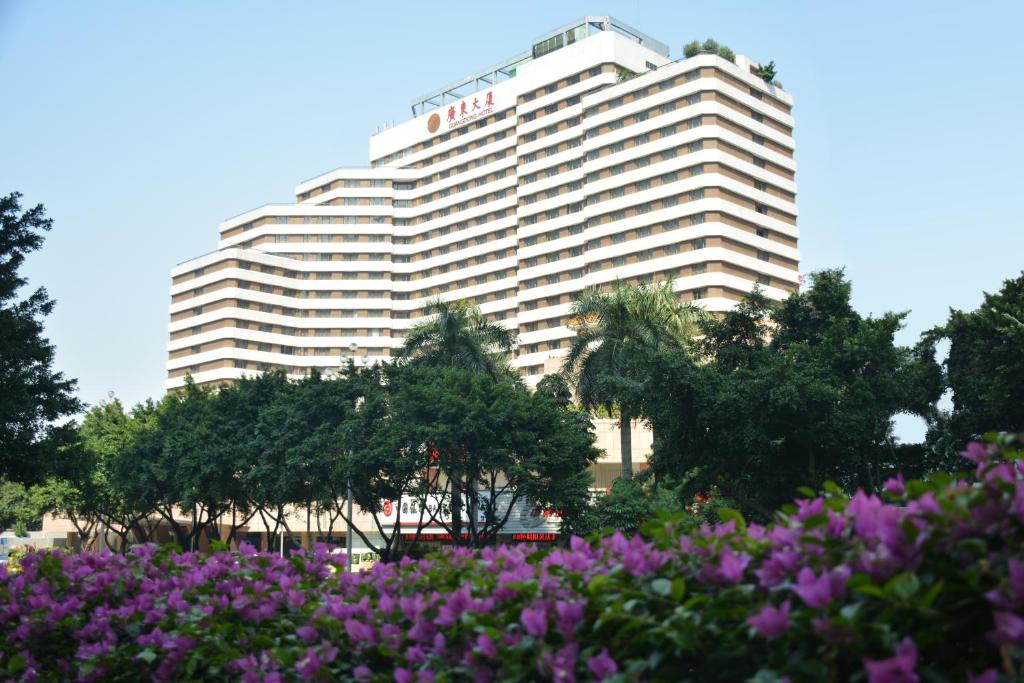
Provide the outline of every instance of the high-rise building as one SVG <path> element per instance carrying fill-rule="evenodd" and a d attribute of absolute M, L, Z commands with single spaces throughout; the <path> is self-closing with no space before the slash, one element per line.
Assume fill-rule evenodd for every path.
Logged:
<path fill-rule="evenodd" d="M 167 389 L 179 388 L 190 373 L 197 383 L 221 382 L 275 367 L 299 377 L 313 368 L 337 367 L 343 354 L 367 363 L 388 359 L 401 346 L 404 332 L 422 316 L 425 303 L 436 297 L 473 300 L 487 317 L 518 332 L 518 347 L 512 362 L 532 383 L 558 366 L 573 336 L 568 317 L 574 295 L 586 288 L 673 278 L 681 298 L 721 312 L 758 284 L 770 298 L 781 299 L 798 286 L 792 96 L 754 74 L 759 64 L 739 54 L 732 61 L 711 53 L 673 61 L 666 46 L 611 17 L 585 17 L 538 39 L 527 52 L 414 101 L 410 120 L 371 136 L 369 168 L 340 168 L 298 184 L 296 203 L 262 206 L 221 223 L 218 249 L 173 268 Z"/>

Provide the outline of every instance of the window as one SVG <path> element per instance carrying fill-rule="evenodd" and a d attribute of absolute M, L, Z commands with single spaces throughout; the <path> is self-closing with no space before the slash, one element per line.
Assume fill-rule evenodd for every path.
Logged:
<path fill-rule="evenodd" d="M 276 217 L 276 223 L 279 224 L 287 224 L 288 222 L 288 218 L 284 216 L 280 216 Z"/>
<path fill-rule="evenodd" d="M 764 118 L 763 115 L 757 112 L 752 110 L 751 113 L 751 117 L 754 121 L 759 122 L 763 122 Z"/>
<path fill-rule="evenodd" d="M 687 105 L 693 105 L 698 104 L 701 100 L 701 93 L 696 93 L 687 97 L 686 100 Z"/>
<path fill-rule="evenodd" d="M 705 198 L 705 190 L 703 189 L 699 189 L 691 191 L 689 196 L 691 201 L 696 201 Z"/>
<path fill-rule="evenodd" d="M 707 288 L 698 288 L 693 290 L 693 299 L 696 300 L 704 299 L 707 295 Z"/>
<path fill-rule="evenodd" d="M 756 212 L 762 215 L 768 215 L 769 211 L 767 206 L 760 204 L 755 204 L 755 208 Z"/>
<path fill-rule="evenodd" d="M 757 256 L 758 260 L 764 261 L 766 262 L 770 261 L 770 256 L 768 252 L 761 250 L 757 250 Z"/>
<path fill-rule="evenodd" d="M 692 267 L 692 274 L 701 274 L 707 272 L 707 265 L 702 263 L 700 264 L 694 264 Z"/>
<path fill-rule="evenodd" d="M 763 158 L 754 157 L 752 163 L 756 166 L 760 168 L 766 168 L 766 162 Z"/>
<path fill-rule="evenodd" d="M 699 250 L 705 248 L 706 244 L 705 238 L 698 238 L 691 241 L 691 246 L 693 250 Z"/>
<path fill-rule="evenodd" d="M 756 282 L 760 285 L 769 286 L 771 285 L 771 278 L 766 275 L 759 275 Z"/>
<path fill-rule="evenodd" d="M 691 216 L 691 225 L 697 225 L 705 223 L 705 214 L 699 213 L 700 214 L 695 214 Z M 694 248 L 700 248 L 699 246 Z"/>
<path fill-rule="evenodd" d="M 767 183 L 763 181 L 755 180 L 754 183 L 754 189 L 761 191 L 767 191 Z"/>
<path fill-rule="evenodd" d="M 761 227 L 757 227 L 756 230 L 756 235 L 763 238 L 767 237 L 767 231 L 766 229 Z"/>

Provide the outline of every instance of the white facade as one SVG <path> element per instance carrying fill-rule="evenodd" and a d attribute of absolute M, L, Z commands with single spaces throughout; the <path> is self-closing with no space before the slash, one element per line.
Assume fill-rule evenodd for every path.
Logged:
<path fill-rule="evenodd" d="M 297 185 L 297 203 L 259 207 L 221 223 L 218 250 L 173 268 L 167 389 L 181 387 L 188 373 L 199 383 L 224 381 L 278 366 L 299 377 L 312 368 L 338 367 L 342 353 L 353 347 L 358 362 L 386 361 L 401 346 L 404 332 L 421 317 L 425 302 L 435 297 L 476 300 L 486 316 L 518 332 L 518 348 L 512 363 L 534 384 L 568 348 L 572 335 L 568 313 L 575 293 L 619 281 L 674 279 L 679 295 L 715 311 L 727 310 L 756 285 L 778 300 L 798 287 L 798 263 L 791 96 L 752 74 L 752 61 L 739 55 L 733 63 L 712 54 L 672 62 L 656 41 L 601 29 L 542 56 L 517 62 L 506 80 L 483 82 L 459 100 L 440 94 L 435 110 L 422 100 L 415 118 L 370 137 L 370 169 L 337 169 Z"/>

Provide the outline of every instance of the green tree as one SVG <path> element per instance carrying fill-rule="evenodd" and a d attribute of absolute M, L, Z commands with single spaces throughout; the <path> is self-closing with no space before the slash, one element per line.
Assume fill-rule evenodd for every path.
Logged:
<path fill-rule="evenodd" d="M 953 408 L 948 420 L 952 443 L 961 444 L 990 431 L 1024 431 L 1024 272 L 1019 277 L 1005 281 L 1000 291 L 994 294 L 985 293 L 983 303 L 974 311 L 951 310 L 947 323 L 932 333 L 931 338 L 948 338 L 950 346 L 945 368 L 946 381 L 952 392 Z"/>
<path fill-rule="evenodd" d="M 684 350 L 698 329 L 698 324 L 706 315 L 703 309 L 679 303 L 672 280 L 659 284 L 642 284 L 634 287 L 617 281 L 609 292 L 594 289 L 583 292 L 573 305 L 571 313 L 572 327 L 576 333 L 562 370 L 574 386 L 581 405 L 589 410 L 602 406 L 611 412 L 614 405 L 618 406 L 620 425 L 620 445 L 622 457 L 622 478 L 632 478 L 631 420 L 636 416 L 636 397 L 645 376 L 634 360 L 641 351 L 663 347 Z"/>
<path fill-rule="evenodd" d="M 668 479 L 697 468 L 698 474 L 686 484 L 689 493 L 716 488 L 746 510 L 760 517 L 769 516 L 771 508 L 790 499 L 799 485 L 819 486 L 829 478 L 850 489 L 860 486 L 874 490 L 898 468 L 922 466 L 906 459 L 920 458 L 920 451 L 898 447 L 892 433 L 892 417 L 900 411 L 930 417 L 942 389 L 933 347 L 925 343 L 909 349 L 893 342 L 905 315 L 888 313 L 878 318 L 860 316 L 850 305 L 851 287 L 840 270 L 813 274 L 808 289 L 775 306 L 758 291 L 720 319 L 707 322 L 699 361 L 680 353 L 656 352 L 643 358 L 649 379 L 642 409 L 655 427 L 653 467 Z"/>
<path fill-rule="evenodd" d="M 19 482 L 0 480 L 0 530 L 12 529 L 19 535 L 26 535 L 28 531 L 40 529 L 43 513 L 32 496 L 31 491 Z"/>
<path fill-rule="evenodd" d="M 18 299 L 19 291 L 28 281 L 18 273 L 28 254 L 39 249 L 44 241 L 42 233 L 51 229 L 52 223 L 41 204 L 22 212 L 19 192 L 0 197 L 0 476 L 25 481 L 42 479 L 55 462 L 61 444 L 72 438 L 74 428 L 59 421 L 81 409 L 80 403 L 73 395 L 76 382 L 53 370 L 54 347 L 43 335 L 43 319 L 52 312 L 55 302 L 41 286 L 24 299 Z"/>
<path fill-rule="evenodd" d="M 532 393 L 518 380 L 455 368 L 413 364 L 395 369 L 389 377 L 390 415 L 385 441 L 392 452 L 414 453 L 413 466 L 437 471 L 439 476 L 426 475 L 430 486 L 418 489 L 423 509 L 434 500 L 450 507 L 450 516 L 431 509 L 430 521 L 441 525 L 459 545 L 483 545 L 494 539 L 521 501 L 559 511 L 569 518 L 580 515 L 586 506 L 589 477 L 587 467 L 598 457 L 590 422 L 585 414 L 543 392 Z"/>
<path fill-rule="evenodd" d="M 426 311 L 432 317 L 415 325 L 407 332 L 404 344 L 399 354 L 400 359 L 414 359 L 431 364 L 465 368 L 475 371 L 497 375 L 505 372 L 507 356 L 515 344 L 515 333 L 502 326 L 485 320 L 479 308 L 467 300 L 447 301 L 437 299 L 427 304 Z"/>
<path fill-rule="evenodd" d="M 480 308 L 467 300 L 444 301 L 439 298 L 428 304 L 426 310 L 432 317 L 412 327 L 407 334 L 398 358 L 434 365 L 465 369 L 494 376 L 508 374 L 507 358 L 515 344 L 516 335 L 505 327 L 484 320 Z M 456 496 L 451 502 L 455 519 L 461 519 L 462 498 Z M 456 480 L 462 479 L 459 472 L 450 472 Z"/>

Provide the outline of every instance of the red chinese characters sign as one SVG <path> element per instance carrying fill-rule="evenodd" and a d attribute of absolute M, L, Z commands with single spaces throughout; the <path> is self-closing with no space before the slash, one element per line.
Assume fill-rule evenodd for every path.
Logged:
<path fill-rule="evenodd" d="M 494 96 L 492 91 L 488 90 L 471 96 L 449 106 L 443 110 L 443 119 L 447 129 L 451 130 L 492 114 L 494 110 Z M 428 120 L 428 132 L 435 132 L 439 127 L 441 116 L 432 113 Z"/>

